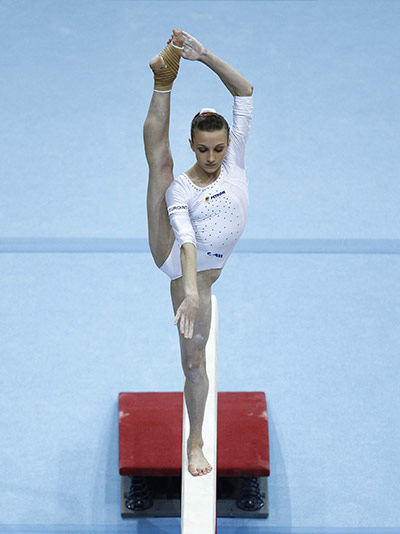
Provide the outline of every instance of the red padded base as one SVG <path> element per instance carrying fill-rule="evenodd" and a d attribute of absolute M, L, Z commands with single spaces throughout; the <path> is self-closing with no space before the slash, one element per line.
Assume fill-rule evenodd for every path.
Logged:
<path fill-rule="evenodd" d="M 182 428 L 183 396 L 181 392 L 155 393 L 119 393 L 119 471 L 121 475 L 154 476 L 180 476 L 182 456 Z M 217 473 L 219 477 L 226 476 L 269 476 L 270 472 L 267 408 L 265 394 L 261 392 L 218 392 L 218 401 Z"/>

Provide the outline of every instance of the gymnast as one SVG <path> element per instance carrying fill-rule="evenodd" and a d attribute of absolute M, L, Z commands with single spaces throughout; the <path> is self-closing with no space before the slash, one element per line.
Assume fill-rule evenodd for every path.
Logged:
<path fill-rule="evenodd" d="M 187 444 L 188 468 L 193 477 L 208 474 L 213 469 L 202 452 L 203 445 L 202 430 L 205 406 L 208 392 L 208 379 L 206 371 L 205 348 L 209 334 L 211 318 L 211 286 L 219 278 L 222 269 L 244 229 L 248 206 L 248 190 L 244 159 L 245 147 L 251 124 L 253 86 L 233 68 L 210 51 L 192 36 L 180 30 L 174 30 L 166 47 L 149 62 L 154 75 L 154 90 L 144 128 L 145 151 L 149 169 L 147 202 L 149 246 L 156 265 L 171 278 L 170 288 L 175 317 L 174 322 L 178 328 L 183 371 L 186 379 L 184 390 L 190 423 L 190 431 Z M 229 128 L 227 121 L 212 108 L 203 108 L 192 120 L 190 145 L 197 161 L 188 171 L 174 179 L 172 158 L 169 143 L 170 98 L 172 86 L 178 72 L 180 58 L 202 62 L 217 74 L 234 98 L 232 127 Z"/>

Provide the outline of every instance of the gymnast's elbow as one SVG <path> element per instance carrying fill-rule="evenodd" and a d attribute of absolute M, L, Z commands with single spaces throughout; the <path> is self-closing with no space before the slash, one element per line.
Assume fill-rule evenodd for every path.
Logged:
<path fill-rule="evenodd" d="M 252 96 L 253 94 L 254 86 L 250 83 L 248 83 L 248 93 L 245 95 L 243 96 Z"/>
<path fill-rule="evenodd" d="M 249 82 L 246 81 L 238 90 L 235 94 L 234 92 L 234 96 L 239 96 L 248 97 L 253 95 L 254 86 Z"/>

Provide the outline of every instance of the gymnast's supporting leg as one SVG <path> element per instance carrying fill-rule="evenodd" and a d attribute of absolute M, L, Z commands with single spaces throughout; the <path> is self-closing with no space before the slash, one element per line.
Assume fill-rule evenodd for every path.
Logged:
<path fill-rule="evenodd" d="M 173 162 L 170 150 L 169 139 L 170 99 L 172 84 L 178 70 L 181 51 L 170 42 L 161 53 L 149 62 L 154 74 L 154 91 L 144 126 L 144 140 L 146 156 L 149 167 L 149 178 L 147 196 L 148 230 L 150 249 L 155 263 L 159 267 L 164 263 L 172 247 L 174 239 L 168 216 L 165 198 L 165 193 L 173 178 Z M 174 33 L 174 41 L 177 46 L 183 43 L 182 37 Z"/>
<path fill-rule="evenodd" d="M 187 444 L 188 460 L 188 467 L 191 474 L 197 476 L 209 473 L 213 469 L 204 456 L 202 450 L 203 445 L 202 430 L 205 406 L 207 398 L 209 385 L 206 369 L 205 348 L 209 335 L 211 320 L 211 285 L 218 278 L 220 271 L 207 271 L 198 273 L 197 278 L 199 297 L 199 307 L 195 321 L 193 338 L 186 338 L 180 333 L 180 341 L 182 365 L 186 379 L 184 391 L 190 424 L 190 432 Z M 182 277 L 171 282 L 171 293 L 175 314 L 184 297 L 184 291 Z"/>

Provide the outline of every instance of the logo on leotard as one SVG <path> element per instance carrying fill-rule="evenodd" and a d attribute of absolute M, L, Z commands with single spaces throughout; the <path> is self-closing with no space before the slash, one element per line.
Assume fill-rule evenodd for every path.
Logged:
<path fill-rule="evenodd" d="M 220 192 L 215 194 L 211 196 L 206 196 L 205 199 L 206 202 L 210 202 L 209 201 L 214 199 L 224 194 L 226 194 L 225 190 Z"/>
<path fill-rule="evenodd" d="M 208 252 L 207 251 L 207 255 L 212 256 L 214 256 L 218 258 L 223 258 L 223 254 Z"/>
<path fill-rule="evenodd" d="M 170 214 L 176 211 L 183 210 L 187 210 L 188 208 L 188 206 L 186 205 L 182 205 L 176 204 L 169 207 L 168 208 L 168 214 Z"/>

